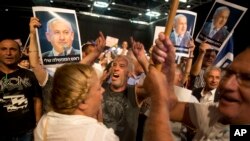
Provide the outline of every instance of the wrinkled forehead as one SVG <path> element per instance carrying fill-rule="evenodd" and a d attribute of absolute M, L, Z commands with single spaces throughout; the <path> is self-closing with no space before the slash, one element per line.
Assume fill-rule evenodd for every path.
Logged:
<path fill-rule="evenodd" d="M 20 49 L 20 47 L 16 41 L 8 39 L 4 40 L 0 42 L 0 47 L 12 47 Z"/>
<path fill-rule="evenodd" d="M 182 22 L 187 22 L 187 21 L 186 17 L 182 16 L 180 16 L 177 20 L 177 22 L 184 23 Z"/>
<path fill-rule="evenodd" d="M 248 48 L 241 53 L 235 57 L 233 61 L 229 67 L 230 68 L 238 72 L 250 73 L 250 48 Z"/>
<path fill-rule="evenodd" d="M 218 16 L 226 16 L 230 14 L 230 11 L 226 9 L 223 10 L 218 13 Z"/>
<path fill-rule="evenodd" d="M 49 28 L 59 28 L 63 27 L 71 31 L 72 31 L 72 28 L 70 23 L 64 20 L 58 19 L 60 20 L 56 20 L 52 22 L 51 23 L 49 26 Z"/>

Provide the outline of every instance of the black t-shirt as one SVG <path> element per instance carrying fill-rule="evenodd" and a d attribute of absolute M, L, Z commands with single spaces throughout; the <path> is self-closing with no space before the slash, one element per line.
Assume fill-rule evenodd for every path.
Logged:
<path fill-rule="evenodd" d="M 32 98 L 37 97 L 41 98 L 41 89 L 35 76 L 33 72 L 25 69 L 20 68 L 13 73 L 7 74 L 0 71 L 0 135 L 18 135 L 26 132 L 35 128 L 36 122 L 34 108 L 34 102 Z"/>

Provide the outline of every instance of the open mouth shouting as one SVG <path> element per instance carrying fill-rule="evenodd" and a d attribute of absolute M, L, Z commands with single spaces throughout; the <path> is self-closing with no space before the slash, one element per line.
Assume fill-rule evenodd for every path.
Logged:
<path fill-rule="evenodd" d="M 112 77 L 112 81 L 115 80 L 116 80 L 121 76 L 119 74 L 115 73 L 113 73 Z"/>

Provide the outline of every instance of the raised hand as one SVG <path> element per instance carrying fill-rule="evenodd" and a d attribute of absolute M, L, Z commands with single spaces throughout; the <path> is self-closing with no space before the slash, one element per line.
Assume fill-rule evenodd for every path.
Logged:
<path fill-rule="evenodd" d="M 205 42 L 207 41 L 205 41 L 201 43 L 199 48 L 199 52 L 202 53 L 206 53 L 207 48 L 208 49 L 212 49 L 212 47 L 207 43 Z"/>
<path fill-rule="evenodd" d="M 162 63 L 162 70 L 161 70 L 165 75 L 166 80 L 165 87 L 167 87 L 167 94 L 169 94 L 169 99 L 176 99 L 176 97 L 174 93 L 174 85 L 175 67 L 175 49 L 169 37 L 166 37 L 162 32 L 161 34 L 160 32 L 159 37 L 156 41 L 156 45 L 153 48 L 152 55 L 152 59 L 154 62 L 155 63 Z M 170 109 L 172 107 L 171 105 Z"/>
<path fill-rule="evenodd" d="M 106 40 L 102 32 L 99 32 L 99 36 L 96 40 L 95 42 L 96 44 L 96 48 L 98 53 L 102 53 L 103 52 L 106 45 Z"/>
<path fill-rule="evenodd" d="M 31 16 L 29 25 L 30 29 L 30 33 L 33 34 L 37 33 L 36 32 L 36 28 L 40 27 L 41 25 L 41 24 L 38 18 L 34 17 L 32 17 Z"/>
<path fill-rule="evenodd" d="M 146 74 L 148 70 L 148 68 L 149 62 L 145 53 L 144 45 L 140 42 L 135 41 L 132 36 L 130 39 L 132 46 L 132 51 L 134 55 L 140 64 L 143 68 L 145 72 Z"/>
<path fill-rule="evenodd" d="M 163 65 L 162 70 L 163 73 L 165 73 L 172 85 L 175 73 L 175 49 L 169 37 L 167 37 L 162 33 L 160 33 L 158 38 L 155 43 L 157 44 L 153 47 L 152 55 L 152 59 L 155 64 L 159 64 L 160 63 Z"/>

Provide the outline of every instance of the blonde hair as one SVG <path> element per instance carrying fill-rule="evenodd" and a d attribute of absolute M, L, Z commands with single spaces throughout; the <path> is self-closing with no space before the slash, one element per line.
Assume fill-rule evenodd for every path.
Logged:
<path fill-rule="evenodd" d="M 57 69 L 54 76 L 53 84 L 51 100 L 51 106 L 54 111 L 59 113 L 66 114 L 72 114 L 79 104 L 83 102 L 86 98 L 89 92 L 91 86 L 93 82 L 93 77 L 96 77 L 96 73 L 92 67 L 87 65 L 75 63 L 73 64 L 74 63 L 70 64 L 66 64 L 58 68 Z"/>

